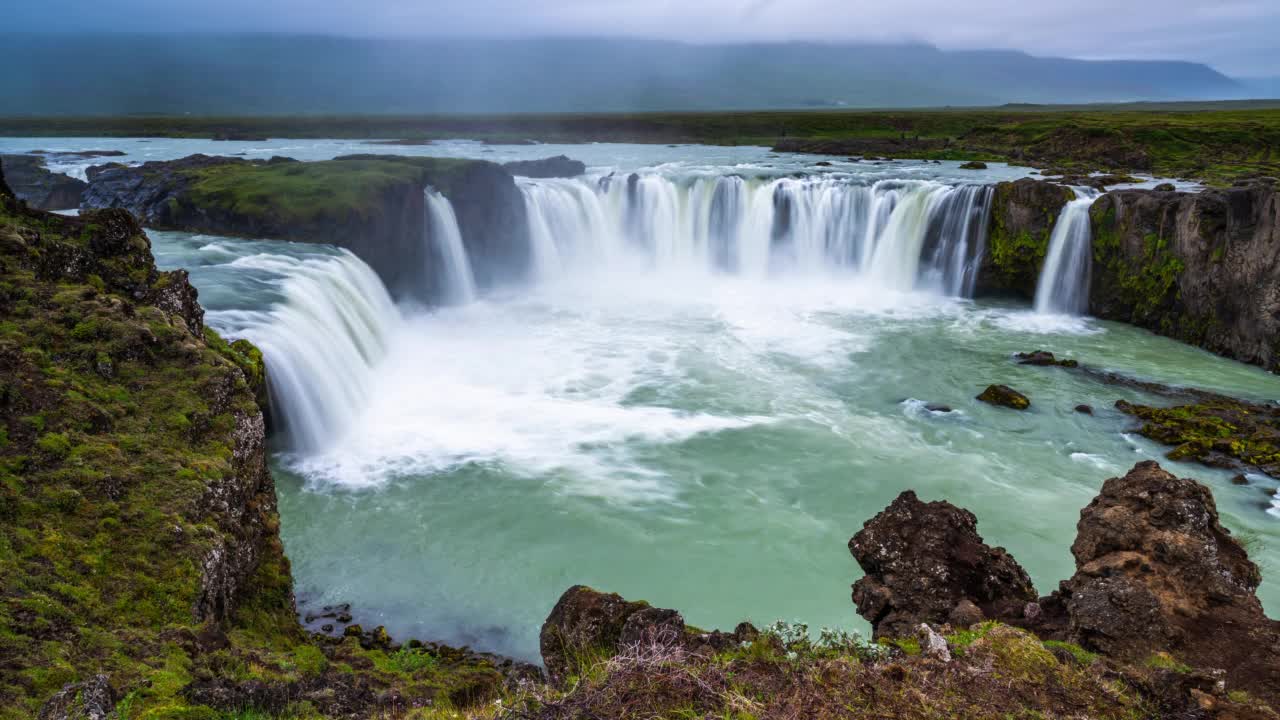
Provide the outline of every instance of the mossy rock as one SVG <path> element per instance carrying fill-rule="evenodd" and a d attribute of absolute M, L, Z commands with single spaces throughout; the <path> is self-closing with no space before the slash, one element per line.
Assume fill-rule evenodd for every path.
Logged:
<path fill-rule="evenodd" d="M 1005 385 L 993 385 L 987 387 L 976 399 L 989 404 L 1019 410 L 1026 410 L 1032 404 L 1027 396 Z"/>

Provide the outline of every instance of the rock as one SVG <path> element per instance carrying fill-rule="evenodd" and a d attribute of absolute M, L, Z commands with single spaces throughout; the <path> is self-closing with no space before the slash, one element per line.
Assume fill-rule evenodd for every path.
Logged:
<path fill-rule="evenodd" d="M 986 162 L 976 161 L 970 161 L 959 166 L 959 169 L 974 170 L 981 170 L 988 169 Z"/>
<path fill-rule="evenodd" d="M 967 628 L 979 624 L 985 620 L 984 614 L 971 600 L 964 598 L 958 602 L 947 617 L 947 623 L 957 628 Z"/>
<path fill-rule="evenodd" d="M 997 183 L 992 193 L 987 251 L 983 256 L 975 283 L 975 292 L 980 295 L 1011 294 L 1029 299 L 1033 298 L 1053 228 L 1066 203 L 1075 199 L 1072 189 L 1050 182 L 1025 178 L 1012 182 Z"/>
<path fill-rule="evenodd" d="M 681 614 L 674 610 L 653 607 L 644 602 L 630 602 L 615 594 L 603 593 L 581 585 L 572 587 L 564 593 L 542 626 L 540 637 L 540 651 L 551 683 L 562 684 L 568 677 L 581 672 L 580 663 L 598 661 L 626 651 L 658 645 L 676 648 L 683 653 L 707 655 L 737 647 L 757 637 L 758 631 L 749 623 L 740 623 L 733 633 L 716 631 L 705 632 L 686 626 Z"/>
<path fill-rule="evenodd" d="M 938 413 L 948 413 L 953 412 L 953 408 L 945 404 L 933 403 L 928 403 L 925 407 L 927 411 Z"/>
<path fill-rule="evenodd" d="M 1176 186 L 1171 183 L 1161 183 L 1151 189 L 1155 192 L 1176 192 L 1177 190 Z"/>
<path fill-rule="evenodd" d="M 1095 410 L 1089 405 L 1085 404 L 1081 404 L 1074 407 L 1076 412 L 1083 414 L 1093 415 Z"/>
<path fill-rule="evenodd" d="M 573 670 L 575 659 L 587 654 L 615 651 L 620 643 L 624 628 L 631 615 L 650 607 L 646 602 L 627 602 L 617 594 L 602 593 L 585 586 L 579 585 L 570 588 L 560 598 L 545 621 L 540 632 L 540 650 L 544 665 L 552 683 L 562 683 Z"/>
<path fill-rule="evenodd" d="M 39 712 L 38 720 L 106 720 L 111 717 L 116 705 L 116 695 L 106 675 L 97 675 L 84 682 L 67 685 L 44 704 Z"/>
<path fill-rule="evenodd" d="M 1183 193 L 1136 190 L 1113 191 L 1099 198 L 1090 209 L 1094 252 L 1091 281 L 1090 313 L 1099 317 L 1126 322 L 1275 372 L 1280 368 L 1280 256 L 1274 249 L 1280 245 L 1280 196 L 1272 186 L 1256 185 Z"/>
<path fill-rule="evenodd" d="M 1161 651 L 1195 668 L 1224 668 L 1232 685 L 1274 704 L 1280 700 L 1280 623 L 1266 617 L 1255 593 L 1262 577 L 1242 547 L 1220 523 L 1210 490 L 1196 481 L 1174 477 L 1153 461 L 1139 463 L 1124 477 L 1107 480 L 1098 496 L 1082 511 L 1072 550 L 1078 570 L 1059 592 L 1067 606 L 1070 638 L 1084 647 L 1122 660 L 1141 661 Z"/>
<path fill-rule="evenodd" d="M 1021 365 L 1046 366 L 1057 366 L 1069 368 L 1075 368 L 1079 365 L 1078 361 L 1072 360 L 1057 360 L 1053 353 L 1046 351 L 1041 350 L 1028 353 L 1017 353 L 1015 357 Z"/>
<path fill-rule="evenodd" d="M 586 167 L 584 163 L 571 159 L 563 155 L 537 160 L 505 162 L 502 166 L 513 175 L 534 178 L 568 178 L 580 176 L 586 172 Z"/>
<path fill-rule="evenodd" d="M 1123 400 L 1116 401 L 1115 408 L 1144 422 L 1135 430 L 1143 436 L 1174 447 L 1166 455 L 1172 460 L 1193 460 L 1211 467 L 1238 470 L 1256 469 L 1271 476 L 1280 478 L 1280 422 L 1280 405 L 1254 403 L 1198 390 L 1195 403 L 1166 407 L 1139 406 Z"/>
<path fill-rule="evenodd" d="M 992 405 L 1001 406 L 1017 410 L 1027 410 L 1031 404 L 1029 399 L 1021 393 L 1005 385 L 991 385 L 975 398 L 981 401 Z"/>
<path fill-rule="evenodd" d="M 1037 598 L 1028 575 L 1003 548 L 989 548 L 977 533 L 975 515 L 945 502 L 922 503 L 912 491 L 906 491 L 866 524 L 849 542 L 849 550 L 867 575 L 854 584 L 852 596 L 860 614 L 872 624 L 875 637 L 910 637 L 920 623 L 944 624 L 955 615 L 972 621 L 975 617 L 968 605 L 978 608 L 983 619 L 1010 619 L 1019 617 L 1025 604 Z"/>
<path fill-rule="evenodd" d="M 4 166 L 8 185 L 13 193 L 33 208 L 45 210 L 60 210 L 79 207 L 81 195 L 88 186 L 86 182 L 47 170 L 44 158 L 31 155 L 0 155 L 0 165 Z"/>
<path fill-rule="evenodd" d="M 922 655 L 937 661 L 946 662 L 951 662 L 951 654 L 946 640 L 927 624 L 921 623 L 917 629 L 917 636 Z"/>
<path fill-rule="evenodd" d="M 819 161 L 814 163 L 815 166 L 820 167 L 830 167 L 834 165 L 831 162 L 827 161 Z"/>
<path fill-rule="evenodd" d="M 1243 474 L 1236 474 L 1231 480 L 1232 484 L 1239 486 L 1248 485 L 1249 481 L 1247 477 Z"/>

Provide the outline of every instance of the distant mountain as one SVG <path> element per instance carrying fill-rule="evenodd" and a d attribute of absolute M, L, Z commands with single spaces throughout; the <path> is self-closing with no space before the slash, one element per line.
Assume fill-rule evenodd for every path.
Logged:
<path fill-rule="evenodd" d="M 1239 84 L 1206 66 L 1188 62 L 1090 61 L 1037 57 L 1014 51 L 944 51 L 928 45 L 866 45 L 801 43 L 698 45 L 660 41 L 598 38 L 378 39 L 266 35 L 49 35 L 0 35 L 0 114 L 181 114 L 402 113 L 691 110 L 823 107 L 901 107 L 1227 98 L 1241 96 Z"/>
<path fill-rule="evenodd" d="M 1243 96 L 1255 99 L 1273 99 L 1280 98 L 1280 76 L 1274 77 L 1249 77 L 1235 78 L 1241 87 Z"/>

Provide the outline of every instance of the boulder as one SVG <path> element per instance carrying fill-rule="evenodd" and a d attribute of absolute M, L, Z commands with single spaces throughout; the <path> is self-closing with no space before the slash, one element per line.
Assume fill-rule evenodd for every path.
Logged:
<path fill-rule="evenodd" d="M 985 162 L 977 161 L 969 161 L 959 166 L 959 169 L 974 170 L 983 170 L 989 168 Z"/>
<path fill-rule="evenodd" d="M 553 684 L 561 685 L 570 677 L 583 671 L 587 665 L 636 648 L 655 645 L 668 646 L 681 653 L 705 655 L 730 649 L 755 638 L 759 632 L 748 623 L 740 623 L 731 634 L 716 630 L 708 632 L 687 626 L 679 611 L 654 607 L 643 601 L 630 602 L 616 594 L 600 592 L 578 584 L 570 588 L 562 595 L 541 628 L 540 650 L 547 673 Z"/>
<path fill-rule="evenodd" d="M 1025 605 L 1037 597 L 1028 575 L 1003 548 L 990 548 L 977 533 L 974 514 L 945 502 L 924 503 L 911 491 L 905 491 L 870 521 L 849 542 L 849 550 L 866 574 L 852 586 L 852 597 L 859 613 L 872 624 L 875 638 L 911 637 L 922 622 L 938 625 L 964 618 L 971 622 L 984 619 L 1014 620 L 1021 617 Z"/>
<path fill-rule="evenodd" d="M 87 183 L 64 174 L 52 172 L 46 168 L 44 158 L 33 155 L 0 155 L 0 165 L 4 166 L 8 185 L 13 193 L 33 208 L 45 210 L 61 210 L 79 207 L 81 195 L 87 187 Z"/>
<path fill-rule="evenodd" d="M 1027 410 L 1031 404 L 1028 397 L 1006 385 L 993 385 L 989 386 L 975 398 L 981 401 L 992 405 L 1005 407 L 1017 410 Z"/>
<path fill-rule="evenodd" d="M 564 155 L 560 155 L 537 160 L 505 162 L 502 166 L 513 175 L 534 178 L 567 178 L 580 176 L 585 173 L 586 167 L 584 163 L 571 159 Z"/>
<path fill-rule="evenodd" d="M 39 713 L 38 720 L 106 720 L 111 717 L 116 705 L 116 695 L 106 675 L 96 675 L 83 682 L 67 685 L 44 704 Z"/>
<path fill-rule="evenodd" d="M 1078 569 L 1057 594 L 1066 605 L 1070 638 L 1085 648 L 1137 663 L 1166 652 L 1179 662 L 1198 668 L 1224 668 L 1232 688 L 1242 689 L 1273 704 L 1280 700 L 1280 622 L 1266 618 L 1256 592 L 1262 576 L 1241 545 L 1221 524 L 1210 489 L 1191 479 L 1179 479 L 1151 461 L 1137 464 L 1126 476 L 1107 480 L 1098 496 L 1082 511 L 1072 551 Z"/>

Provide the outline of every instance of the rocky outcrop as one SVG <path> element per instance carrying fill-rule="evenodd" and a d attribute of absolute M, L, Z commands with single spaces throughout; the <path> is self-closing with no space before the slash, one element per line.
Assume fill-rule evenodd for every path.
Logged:
<path fill-rule="evenodd" d="M 538 160 L 516 161 L 504 163 L 503 167 L 513 175 L 532 178 L 568 178 L 580 176 L 586 172 L 586 165 L 579 161 L 573 160 L 564 155 L 559 155 Z"/>
<path fill-rule="evenodd" d="M 1135 431 L 1143 436 L 1173 447 L 1167 455 L 1171 460 L 1184 461 L 1193 460 L 1212 467 L 1259 472 L 1280 478 L 1280 405 L 1254 403 L 1210 393 L 1200 393 L 1194 403 L 1167 407 L 1137 405 L 1124 400 L 1116 401 L 1116 409 L 1142 421 Z"/>
<path fill-rule="evenodd" d="M 1011 294 L 1029 298 L 1033 296 L 1054 225 L 1065 204 L 1075 197 L 1071 189 L 1059 185 L 1030 179 L 996 184 L 992 197 L 987 249 L 979 268 L 975 291 L 978 295 Z"/>
<path fill-rule="evenodd" d="M 689 654 L 708 654 L 734 647 L 755 637 L 757 631 L 749 623 L 742 623 L 731 633 L 716 631 L 707 632 L 686 625 L 679 611 L 653 607 L 644 601 L 627 601 L 617 594 L 603 593 L 581 585 L 570 588 L 563 594 L 543 624 L 540 634 L 540 650 L 547 673 L 553 684 L 562 684 L 571 676 L 581 674 L 589 665 L 638 647 L 655 646 L 672 647 Z"/>
<path fill-rule="evenodd" d="M 1051 352 L 1039 350 L 1038 351 L 1017 353 L 1014 357 L 1018 364 L 1036 366 L 1053 366 L 1069 368 L 1077 368 L 1079 365 L 1078 361 L 1069 359 L 1059 359 Z"/>
<path fill-rule="evenodd" d="M 990 548 L 977 533 L 974 514 L 945 502 L 923 503 L 912 491 L 905 491 L 849 541 L 849 550 L 866 574 L 853 585 L 852 597 L 859 613 L 871 623 L 875 637 L 909 637 L 921 623 L 971 625 L 986 619 L 1019 620 L 1026 605 L 1036 600 L 1036 594 L 1028 575 L 1003 548 Z"/>
<path fill-rule="evenodd" d="M 423 192 L 430 185 L 451 200 L 478 284 L 486 287 L 525 277 L 531 266 L 524 201 L 511 175 L 496 164 L 480 161 L 368 155 L 343 156 L 330 161 L 302 163 L 286 158 L 257 161 L 195 154 L 181 160 L 148 163 L 135 167 L 117 165 L 91 169 L 90 185 L 83 198 L 83 208 L 124 208 L 152 227 L 237 236 L 327 243 L 350 249 L 373 268 L 395 295 L 425 302 L 436 300 Z"/>
<path fill-rule="evenodd" d="M 1192 667 L 1225 669 L 1230 687 L 1243 689 L 1274 704 L 1280 701 L 1280 623 L 1267 618 L 1255 593 L 1262 577 L 1239 542 L 1221 525 L 1210 489 L 1193 480 L 1177 478 L 1150 461 L 1137 464 L 1125 477 L 1108 479 L 1098 496 L 1082 511 L 1072 551 L 1078 570 L 1063 586 L 1059 598 L 1065 602 L 1070 638 L 1087 648 L 1118 658 L 1140 661 L 1163 652 Z"/>
<path fill-rule="evenodd" d="M 1094 255 L 1090 312 L 1100 317 L 1127 322 L 1242 361 L 1280 371 L 1280 198 L 1269 184 L 1257 183 L 1246 186 L 1192 193 L 1123 190 L 1101 196 L 1091 209 Z"/>
<path fill-rule="evenodd" d="M 61 210 L 79 207 L 81 195 L 87 187 L 87 183 L 60 173 L 55 173 L 47 169 L 44 158 L 34 155 L 11 155 L 0 155 L 0 163 L 4 168 L 11 191 L 33 208 L 45 210 Z"/>

